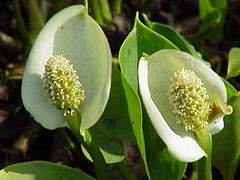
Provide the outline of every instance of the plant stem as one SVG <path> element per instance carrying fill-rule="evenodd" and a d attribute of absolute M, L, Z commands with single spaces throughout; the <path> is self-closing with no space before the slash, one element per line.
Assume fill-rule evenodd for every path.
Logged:
<path fill-rule="evenodd" d="M 234 164 L 226 169 L 223 174 L 223 176 L 224 178 L 222 179 L 227 180 L 234 180 L 234 178 L 237 166 L 237 162 L 236 164 Z"/>
<path fill-rule="evenodd" d="M 92 142 L 85 142 L 83 137 L 80 133 L 80 129 L 81 119 L 80 113 L 75 111 L 74 115 L 73 116 L 69 115 L 66 116 L 66 119 L 71 130 L 77 139 L 81 144 L 87 151 L 91 157 L 93 161 L 96 171 L 98 180 L 110 180 L 111 178 L 107 165 L 103 156 L 101 152 L 97 146 Z"/>
<path fill-rule="evenodd" d="M 101 12 L 100 8 L 99 10 L 98 0 L 89 0 L 90 5 L 92 10 L 92 15 L 95 20 L 101 25 L 105 24 L 104 23 L 103 18 Z"/>
<path fill-rule="evenodd" d="M 100 8 L 100 12 L 101 11 L 104 22 L 106 25 L 110 24 L 112 20 L 112 16 L 110 8 L 108 1 L 109 0 L 98 0 L 98 4 Z"/>
<path fill-rule="evenodd" d="M 30 48 L 32 45 L 31 37 L 30 36 L 27 29 L 25 24 L 23 18 L 20 7 L 19 0 L 13 0 L 14 12 L 15 18 L 17 23 L 18 29 L 24 39 L 26 43 L 25 44 L 26 46 L 25 51 L 27 52 L 23 53 L 27 55 L 30 50 Z"/>
<path fill-rule="evenodd" d="M 198 170 L 197 168 L 198 176 L 198 180 L 212 180 L 211 162 L 212 147 L 212 143 L 211 136 L 207 128 L 206 127 L 201 130 L 196 132 L 195 133 L 196 139 L 199 145 L 204 151 L 206 153 L 206 157 L 204 157 L 198 161 Z"/>
<path fill-rule="evenodd" d="M 212 180 L 211 165 L 211 157 L 204 157 L 198 161 L 198 180 Z"/>
<path fill-rule="evenodd" d="M 114 13 L 119 14 L 121 13 L 122 1 L 123 0 L 113 0 L 112 8 Z"/>
<path fill-rule="evenodd" d="M 29 34 L 30 32 L 32 42 L 34 42 L 35 39 L 37 35 L 42 28 L 44 24 L 44 21 L 39 8 L 37 3 L 36 0 L 27 0 L 26 3 L 27 1 L 28 10 L 27 8 L 29 23 L 30 28 L 29 30 Z"/>
<path fill-rule="evenodd" d="M 197 162 L 194 162 L 192 163 L 193 171 L 189 179 L 190 180 L 198 180 L 198 173 L 197 175 L 198 170 L 196 169 L 198 169 Z"/>
<path fill-rule="evenodd" d="M 84 5 L 87 15 L 88 13 L 88 0 L 84 0 Z"/>
<path fill-rule="evenodd" d="M 129 170 L 126 166 L 124 162 L 125 161 L 122 161 L 116 164 L 119 171 L 124 178 L 124 179 L 129 180 L 137 180 L 133 174 Z"/>
<path fill-rule="evenodd" d="M 112 19 L 112 17 L 109 5 L 107 0 L 89 0 L 90 6 L 91 4 L 92 11 L 92 15 L 93 17 L 100 25 L 105 26 L 111 23 Z"/>
<path fill-rule="evenodd" d="M 14 10 L 16 20 L 19 30 L 19 31 L 23 37 L 26 43 L 25 42 L 26 48 L 25 47 L 24 57 L 27 56 L 28 56 L 30 49 L 39 31 L 40 31 L 44 24 L 43 18 L 41 15 L 40 10 L 35 0 L 28 0 L 26 1 L 28 9 L 27 9 L 29 25 L 29 29 L 24 22 L 24 18 L 23 18 L 20 4 L 19 0 L 13 0 Z M 25 62 L 26 61 L 22 62 L 25 63 Z"/>

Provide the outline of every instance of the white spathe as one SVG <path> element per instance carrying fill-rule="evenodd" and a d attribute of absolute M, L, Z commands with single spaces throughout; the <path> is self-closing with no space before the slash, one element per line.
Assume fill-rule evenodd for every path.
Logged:
<path fill-rule="evenodd" d="M 107 103 L 109 96 L 111 81 L 111 51 L 107 40 L 103 32 L 100 27 L 91 17 L 86 14 L 85 9 L 82 5 L 74 5 L 76 6 L 71 6 L 61 11 L 52 17 L 40 32 L 31 50 L 27 63 L 22 82 L 22 98 L 25 108 L 31 113 L 35 120 L 48 129 L 53 129 L 68 126 L 63 115 L 63 111 L 59 110 L 53 105 L 50 102 L 47 94 L 43 87 L 43 80 L 44 66 L 49 57 L 56 55 L 62 55 L 70 61 L 76 71 L 85 93 L 85 99 L 79 107 L 79 111 L 81 112 L 82 120 L 81 129 L 86 129 L 95 124 L 103 112 Z"/>
<path fill-rule="evenodd" d="M 202 81 L 208 92 L 210 102 L 212 102 L 225 113 L 217 114 L 212 123 L 208 125 L 209 132 L 214 134 L 223 129 L 223 118 L 225 114 L 229 114 L 232 110 L 230 106 L 226 106 L 226 102 L 227 100 L 225 87 L 222 81 L 218 75 L 202 62 L 187 53 L 175 50 L 161 50 L 148 57 L 140 59 L 138 71 L 140 92 L 147 112 L 152 123 L 158 134 L 167 146 L 169 151 L 178 161 L 189 162 L 195 161 L 206 155 L 196 141 L 194 132 L 185 130 L 181 125 L 176 123 L 176 119 L 170 106 L 167 93 L 169 88 L 170 79 L 176 71 L 183 68 L 193 70 Z"/>

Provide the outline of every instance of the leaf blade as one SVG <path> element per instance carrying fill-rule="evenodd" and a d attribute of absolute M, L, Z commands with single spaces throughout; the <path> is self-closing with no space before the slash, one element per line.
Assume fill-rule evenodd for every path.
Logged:
<path fill-rule="evenodd" d="M 82 172 L 72 168 L 66 166 L 58 165 L 53 163 L 42 161 L 33 161 L 31 162 L 27 162 L 15 164 L 7 167 L 0 171 L 0 178 L 3 180 L 38 180 L 42 179 L 47 180 L 59 180 L 59 179 L 63 180 L 76 179 L 93 180 L 95 179 L 91 177 Z"/>
<path fill-rule="evenodd" d="M 229 56 L 228 61 L 229 59 L 227 74 L 227 79 L 230 78 L 238 76 L 240 73 L 240 48 L 235 47 L 231 48 L 231 49 L 229 53 Z"/>

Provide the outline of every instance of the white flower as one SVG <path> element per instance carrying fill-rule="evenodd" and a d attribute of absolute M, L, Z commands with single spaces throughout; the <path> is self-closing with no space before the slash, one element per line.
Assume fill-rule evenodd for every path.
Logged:
<path fill-rule="evenodd" d="M 49 58 L 61 55 L 65 58 L 68 59 L 76 74 L 80 79 L 81 84 L 72 87 L 81 87 L 84 91 L 84 101 L 82 101 L 83 97 L 79 99 L 82 102 L 76 102 L 75 107 L 77 106 L 82 118 L 81 130 L 86 129 L 95 124 L 103 112 L 107 103 L 110 91 L 111 75 L 111 53 L 108 42 L 103 32 L 99 26 L 91 17 L 86 14 L 85 9 L 82 5 L 76 5 L 67 8 L 54 15 L 44 27 L 38 36 L 31 50 L 27 63 L 22 82 L 22 99 L 25 107 L 32 115 L 36 121 L 46 128 L 51 129 L 68 126 L 64 116 L 64 111 L 66 114 L 66 106 L 62 111 L 60 107 L 57 108 L 46 93 L 45 89 L 44 78 L 45 66 Z M 82 90 L 78 92 L 75 89 L 75 93 L 79 93 L 81 94 Z"/>
<path fill-rule="evenodd" d="M 140 59 L 138 71 L 140 92 L 147 112 L 152 123 L 158 134 L 165 143 L 169 151 L 174 157 L 180 161 L 188 162 L 195 161 L 206 155 L 202 148 L 197 143 L 194 132 L 200 130 L 204 125 L 208 128 L 211 134 L 215 134 L 223 129 L 223 118 L 225 114 L 230 114 L 232 110 L 231 106 L 227 106 L 226 103 L 227 99 L 225 86 L 219 76 L 202 62 L 187 53 L 175 50 L 161 50 L 148 57 Z"/>

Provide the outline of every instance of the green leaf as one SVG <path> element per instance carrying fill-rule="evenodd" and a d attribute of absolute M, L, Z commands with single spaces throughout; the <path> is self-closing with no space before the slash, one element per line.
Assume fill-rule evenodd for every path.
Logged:
<path fill-rule="evenodd" d="M 113 140 L 111 141 L 124 140 L 133 141 L 134 139 L 134 134 L 133 134 L 129 116 L 128 111 L 126 99 L 121 79 L 121 75 L 119 71 L 115 65 L 112 65 L 112 79 L 110 96 L 106 107 L 100 119 L 89 131 L 99 136 L 98 133 L 103 134 L 111 139 Z M 95 130 L 100 132 L 94 133 Z M 99 139 L 103 139 L 105 138 L 101 138 Z"/>
<path fill-rule="evenodd" d="M 124 157 L 125 153 L 123 147 L 119 143 L 111 141 L 110 139 L 105 139 L 105 141 L 97 139 L 93 139 L 94 142 L 99 141 L 97 145 L 100 146 L 99 149 L 101 152 L 104 158 L 106 163 L 109 164 L 117 163 L 123 161 L 125 156 Z M 90 155 L 87 151 L 82 145 L 81 147 L 82 151 L 85 156 L 89 161 L 93 162 L 93 161 Z M 102 139 L 105 138 L 103 135 Z"/>
<path fill-rule="evenodd" d="M 234 176 L 236 168 L 238 164 L 240 153 L 240 97 L 236 90 L 228 83 L 225 84 L 228 92 L 229 91 L 232 93 L 228 93 L 230 101 L 229 102 L 230 104 L 233 108 L 233 113 L 230 115 L 225 117 L 225 126 L 222 132 L 213 136 L 213 152 L 212 157 L 213 165 L 219 169 L 223 175 L 225 180 L 230 180 L 234 179 Z M 234 92 L 234 97 L 232 96 L 233 94 Z"/>
<path fill-rule="evenodd" d="M 98 145 L 107 163 L 114 163 L 122 161 L 124 158 L 124 150 L 123 146 L 119 142 L 122 140 L 134 140 L 131 126 L 128 113 L 126 101 L 121 81 L 121 77 L 119 72 L 114 64 L 112 67 L 112 80 L 110 96 L 108 103 L 104 112 L 100 119 L 94 126 L 89 129 L 92 139 L 92 141 Z M 84 150 L 86 157 L 91 160 L 91 159 Z"/>
<path fill-rule="evenodd" d="M 76 180 L 80 179 L 89 180 L 93 180 L 95 179 L 91 177 L 82 172 L 72 168 L 66 166 L 58 165 L 53 163 L 41 161 L 35 161 L 31 162 L 28 162 L 15 164 L 7 167 L 5 168 L 0 171 L 0 179 L 3 180 Z"/>
<path fill-rule="evenodd" d="M 66 8 L 58 13 L 49 20 L 40 33 L 37 38 L 29 56 L 23 78 L 22 85 L 22 97 L 25 108 L 30 112 L 36 121 L 46 128 L 53 129 L 67 126 L 66 122 L 64 118 L 63 112 L 50 103 L 43 86 L 43 80 L 44 66 L 49 57 L 56 55 L 62 55 L 69 60 L 77 74 L 85 92 L 85 100 L 81 104 L 78 110 L 80 111 L 82 119 L 81 130 L 87 129 L 92 126 L 97 122 L 104 110 L 107 103 L 110 91 L 111 79 L 111 68 L 112 62 L 110 48 L 107 40 L 101 28 L 86 12 L 85 8 L 81 5 L 74 5 Z"/>
<path fill-rule="evenodd" d="M 229 60 L 228 65 L 227 78 L 235 77 L 239 75 L 240 73 L 240 48 L 235 47 L 231 49 L 229 53 L 228 62 Z"/>
<path fill-rule="evenodd" d="M 151 179 L 160 180 L 167 180 L 165 179 L 172 180 L 178 180 L 182 179 L 183 175 L 184 175 L 187 164 L 176 160 L 173 160 L 172 156 L 169 153 L 166 147 L 163 150 L 156 153 L 156 155 L 150 155 L 149 160 L 149 164 L 150 174 L 154 177 Z M 155 168 L 158 167 L 160 168 Z"/>
<path fill-rule="evenodd" d="M 221 15 L 219 11 L 220 10 L 214 9 L 202 20 L 202 24 L 200 28 L 198 33 L 197 34 L 198 37 L 202 38 L 202 36 L 206 36 L 207 37 L 211 40 L 213 36 L 210 36 L 209 33 L 211 33 L 216 26 L 220 23 L 221 19 Z M 215 34 L 214 36 L 216 36 Z"/>
<path fill-rule="evenodd" d="M 110 24 L 112 20 L 112 16 L 108 0 L 89 0 L 89 3 L 92 10 L 92 17 L 102 26 L 106 26 Z"/>
<path fill-rule="evenodd" d="M 212 42 L 216 43 L 220 41 L 222 37 L 223 29 L 225 20 L 226 8 L 226 0 L 198 0 L 199 5 L 200 17 L 202 20 L 202 24 L 198 34 L 200 35 L 200 34 L 205 36 L 207 32 L 207 36 Z"/>
<path fill-rule="evenodd" d="M 223 81 L 227 91 L 227 101 L 231 101 L 234 97 L 235 99 L 235 97 L 237 93 L 237 91 L 232 84 L 231 84 L 226 80 L 223 78 L 222 79 Z"/>
<path fill-rule="evenodd" d="M 212 10 L 213 12 L 213 6 L 212 8 L 211 4 L 209 0 L 198 0 L 199 6 L 199 14 L 201 19 L 204 19 Z"/>
<path fill-rule="evenodd" d="M 144 13 L 143 16 L 143 17 L 147 26 L 162 36 L 166 38 L 174 44 L 179 50 L 184 51 L 190 54 L 203 62 L 208 66 L 211 67 L 211 64 L 203 59 L 202 60 L 202 55 L 197 51 L 195 50 L 194 46 L 189 43 L 184 37 L 172 28 L 170 26 L 156 22 L 151 22 Z"/>
<path fill-rule="evenodd" d="M 134 137 L 128 113 L 126 98 L 125 99 L 124 91 L 121 80 L 121 75 L 119 71 L 114 64 L 112 67 L 112 77 L 111 90 L 109 100 L 105 110 L 99 121 L 92 127 L 89 130 L 92 140 L 100 149 L 107 163 L 114 163 L 119 162 L 123 160 L 125 154 L 123 146 L 121 143 L 122 140 L 134 141 Z M 90 159 L 86 152 L 84 151 L 88 158 Z"/>
<path fill-rule="evenodd" d="M 227 1 L 225 0 L 211 0 L 211 3 L 213 7 L 218 9 L 221 16 L 220 22 L 219 22 L 209 34 L 210 40 L 211 40 L 216 43 L 220 41 L 222 38 L 223 30 L 225 22 L 226 13 L 227 5 Z"/>
<path fill-rule="evenodd" d="M 28 0 L 26 1 L 28 9 L 27 10 L 29 21 L 29 32 L 31 36 L 32 40 L 33 43 L 37 35 L 42 28 L 44 24 L 43 15 L 42 17 L 41 12 L 37 3 L 36 0 Z"/>
<path fill-rule="evenodd" d="M 144 136 L 146 140 L 146 151 L 147 161 L 149 169 L 149 173 L 151 177 L 152 180 L 180 180 L 183 176 L 184 175 L 187 164 L 179 161 L 173 158 L 168 151 L 167 148 L 162 140 L 160 139 L 152 125 L 152 124 L 147 116 L 147 114 L 144 109 L 144 120 L 143 124 L 144 132 Z M 158 167 L 160 168 L 155 168 Z"/>
<path fill-rule="evenodd" d="M 138 145 L 140 152 L 144 162 L 149 179 L 159 179 L 160 175 L 162 179 L 169 177 L 165 175 L 169 174 L 170 177 L 170 174 L 175 177 L 175 180 L 179 175 L 179 171 L 181 176 L 185 170 L 185 163 L 178 169 L 173 165 L 176 160 L 170 156 L 169 161 L 168 165 L 162 164 L 161 156 L 158 154 L 162 152 L 161 151 L 158 144 L 153 142 L 155 138 L 150 135 L 147 138 L 148 131 L 143 129 L 143 122 L 141 102 L 140 98 L 138 94 L 138 79 L 137 74 L 138 62 L 143 53 L 147 54 L 151 54 L 161 49 L 179 49 L 173 43 L 163 36 L 152 30 L 140 22 L 137 14 L 134 27 L 122 45 L 119 56 L 120 63 L 122 75 L 122 80 L 125 93 L 127 100 L 128 108 L 131 121 L 133 129 Z M 152 167 L 152 164 L 156 163 L 160 166 L 166 166 L 166 171 L 162 177 L 154 164 Z M 159 150 L 157 153 L 153 153 L 152 149 Z M 161 142 L 159 136 L 155 142 Z M 161 144 L 162 148 L 164 149 L 165 145 Z M 144 121 L 149 121 L 146 117 Z M 150 130 L 154 132 L 154 129 Z M 152 147 L 149 147 L 151 143 Z M 170 164 L 172 166 L 167 166 Z"/>
<path fill-rule="evenodd" d="M 152 54 L 158 50 L 163 49 L 178 49 L 175 45 L 166 38 L 163 36 L 155 32 L 143 24 L 142 23 L 138 18 L 138 13 L 135 20 L 135 24 L 132 30 L 122 45 L 120 50 L 119 59 L 122 72 L 123 76 L 132 87 L 136 92 L 138 91 L 138 87 L 137 72 L 138 61 L 142 55 L 142 53 Z"/>
<path fill-rule="evenodd" d="M 143 15 L 146 25 L 154 31 L 163 36 L 169 40 L 177 46 L 179 50 L 184 51 L 192 55 L 197 58 L 200 58 L 201 60 L 201 54 L 195 50 L 194 46 L 189 43 L 184 37 L 172 28 L 170 26 L 156 22 L 152 22 L 149 20 L 145 14 L 143 14 Z"/>

